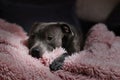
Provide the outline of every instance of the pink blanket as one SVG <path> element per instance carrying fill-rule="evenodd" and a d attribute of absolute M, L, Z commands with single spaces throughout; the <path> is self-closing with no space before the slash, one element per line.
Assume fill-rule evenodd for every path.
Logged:
<path fill-rule="evenodd" d="M 65 52 L 65 50 L 61 48 L 58 48 L 53 51 L 54 52 L 48 53 L 46 52 L 44 55 L 43 59 L 36 59 L 32 57 L 28 54 L 27 41 L 27 35 L 19 25 L 9 23 L 1 19 L 0 20 L 0 80 L 120 80 L 120 37 L 116 36 L 115 35 L 113 32 L 108 30 L 104 24 L 98 24 L 94 26 L 93 27 L 89 32 L 89 34 L 85 44 L 84 50 L 71 56 L 66 58 L 64 63 L 63 70 L 60 70 L 53 72 L 50 71 L 48 66 L 53 60 L 64 52 Z"/>

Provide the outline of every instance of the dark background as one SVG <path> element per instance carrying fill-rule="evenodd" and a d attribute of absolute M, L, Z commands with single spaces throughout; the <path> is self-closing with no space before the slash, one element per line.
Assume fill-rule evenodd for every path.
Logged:
<path fill-rule="evenodd" d="M 57 21 L 64 21 L 74 25 L 78 25 L 76 21 L 77 21 L 77 18 L 75 17 L 74 10 L 74 4 L 75 0 L 1 0 L 1 4 L 0 7 L 1 13 L 0 17 L 10 22 L 19 24 L 20 25 L 27 31 L 29 31 L 29 29 L 34 22 L 40 22 Z"/>
<path fill-rule="evenodd" d="M 97 23 L 98 22 L 92 22 L 79 19 L 78 18 L 75 13 L 75 0 L 0 0 L 0 18 L 2 18 L 10 22 L 19 24 L 20 25 L 24 28 L 24 30 L 28 32 L 31 26 L 34 22 L 41 22 L 58 21 L 62 21 L 67 22 L 77 27 L 81 27 L 83 32 L 84 33 L 86 34 L 91 26 Z M 120 5 L 117 5 L 115 9 L 113 11 L 109 17 L 106 21 L 104 21 L 102 22 L 109 26 L 108 27 L 109 29 L 114 31 L 117 34 L 115 35 L 120 35 Z"/>

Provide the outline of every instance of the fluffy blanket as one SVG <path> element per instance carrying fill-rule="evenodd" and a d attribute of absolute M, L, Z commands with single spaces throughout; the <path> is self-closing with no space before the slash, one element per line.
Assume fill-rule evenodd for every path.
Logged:
<path fill-rule="evenodd" d="M 62 70 L 59 70 L 54 72 L 50 71 L 48 66 L 53 60 L 64 52 L 65 52 L 65 50 L 61 48 L 58 48 L 53 51 L 54 52 L 49 53 L 45 53 L 43 58 L 41 59 L 36 59 L 32 57 L 28 54 L 29 51 L 26 45 L 27 45 L 27 40 L 28 36 L 27 35 L 21 27 L 15 24 L 9 23 L 1 19 L 0 20 L 0 80 L 120 80 L 120 37 L 116 36 L 115 35 L 111 30 L 110 32 L 104 24 L 98 24 L 92 27 L 90 31 L 89 32 L 88 37 L 85 44 L 84 50 L 71 56 L 66 58 Z"/>

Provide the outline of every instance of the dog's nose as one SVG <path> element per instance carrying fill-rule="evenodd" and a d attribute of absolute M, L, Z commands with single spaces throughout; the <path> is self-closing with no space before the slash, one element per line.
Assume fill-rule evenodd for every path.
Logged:
<path fill-rule="evenodd" d="M 33 48 L 35 49 L 32 49 L 30 53 L 32 56 L 32 57 L 39 58 L 40 58 L 40 53 L 39 49 Z"/>

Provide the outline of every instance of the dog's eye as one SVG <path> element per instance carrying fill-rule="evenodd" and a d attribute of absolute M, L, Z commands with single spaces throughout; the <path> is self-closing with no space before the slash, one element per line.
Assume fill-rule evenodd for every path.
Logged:
<path fill-rule="evenodd" d="M 53 39 L 53 37 L 52 36 L 48 36 L 47 39 L 48 41 L 49 39 L 49 41 Z"/>

